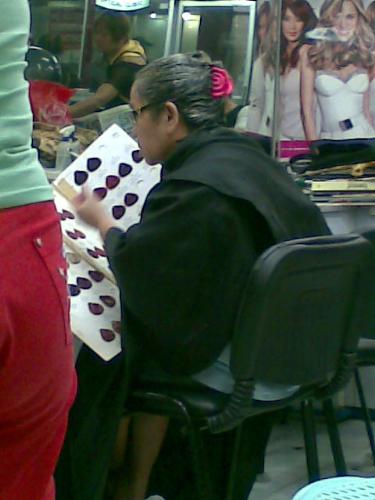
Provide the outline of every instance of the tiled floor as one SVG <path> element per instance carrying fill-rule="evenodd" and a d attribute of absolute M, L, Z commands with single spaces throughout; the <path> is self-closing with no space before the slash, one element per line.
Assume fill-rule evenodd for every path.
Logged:
<path fill-rule="evenodd" d="M 307 477 L 303 444 L 302 430 L 298 421 L 291 419 L 285 424 L 280 424 L 275 427 L 268 447 L 264 477 L 257 481 L 248 500 L 291 500 L 295 492 L 307 482 Z M 375 467 L 371 462 L 368 442 L 363 423 L 359 420 L 348 420 L 340 424 L 340 433 L 342 440 L 349 473 L 354 475 L 375 476 Z M 334 474 L 333 462 L 325 427 L 322 423 L 318 423 L 317 429 L 320 464 L 322 477 L 328 477 Z"/>

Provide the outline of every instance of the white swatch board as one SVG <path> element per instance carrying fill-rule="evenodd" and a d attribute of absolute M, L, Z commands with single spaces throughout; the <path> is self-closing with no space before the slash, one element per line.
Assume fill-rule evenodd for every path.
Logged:
<path fill-rule="evenodd" d="M 86 224 L 78 217 L 70 201 L 85 186 L 97 194 L 108 213 L 112 215 L 115 224 L 125 230 L 138 222 L 146 196 L 150 190 L 160 179 L 160 165 L 150 166 L 142 159 L 136 142 L 116 124 L 108 129 L 65 170 L 61 173 L 54 183 L 55 193 L 55 201 L 60 218 L 68 264 L 68 282 L 71 300 L 71 325 L 73 333 L 105 360 L 109 360 L 121 351 L 120 332 L 120 309 L 119 292 L 108 263 L 99 232 Z"/>

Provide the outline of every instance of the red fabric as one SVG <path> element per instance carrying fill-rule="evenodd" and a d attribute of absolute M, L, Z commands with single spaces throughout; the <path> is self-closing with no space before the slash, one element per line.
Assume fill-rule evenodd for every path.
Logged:
<path fill-rule="evenodd" d="M 72 119 L 69 111 L 68 102 L 71 97 L 75 94 L 75 90 L 70 89 L 60 84 L 53 82 L 41 80 L 29 81 L 29 92 L 30 102 L 34 118 L 34 121 L 42 122 L 61 127 L 72 123 Z"/>
<path fill-rule="evenodd" d="M 66 264 L 62 254 L 62 243 L 59 222 L 53 202 L 46 202 L 0 211 L 0 464 L 0 500 L 53 500 L 55 495 L 52 477 L 65 434 L 68 411 L 73 401 L 76 389 L 76 381 L 73 360 L 66 281 Z"/>

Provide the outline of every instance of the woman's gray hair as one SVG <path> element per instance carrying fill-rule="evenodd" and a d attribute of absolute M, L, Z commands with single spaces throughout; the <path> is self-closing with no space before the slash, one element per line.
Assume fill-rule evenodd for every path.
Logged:
<path fill-rule="evenodd" d="M 223 123 L 224 115 L 224 104 L 223 99 L 213 99 L 211 95 L 211 65 L 207 62 L 198 59 L 187 54 L 176 54 L 153 61 L 137 73 L 135 81 L 137 94 L 147 103 L 163 104 L 168 101 L 174 102 L 185 124 L 190 130 L 206 128 L 211 128 Z M 154 113 L 160 111 L 161 107 L 154 106 Z"/>

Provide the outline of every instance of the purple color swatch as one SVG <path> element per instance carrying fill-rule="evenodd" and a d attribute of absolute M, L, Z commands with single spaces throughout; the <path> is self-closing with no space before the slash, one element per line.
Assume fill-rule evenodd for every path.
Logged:
<path fill-rule="evenodd" d="M 120 177 L 124 177 L 130 174 L 132 170 L 132 169 L 131 165 L 124 163 L 120 163 L 119 166 L 119 173 Z"/>
<path fill-rule="evenodd" d="M 107 188 L 103 187 L 98 187 L 93 190 L 95 194 L 100 200 L 104 199 L 107 194 Z"/>
<path fill-rule="evenodd" d="M 96 259 L 100 257 L 99 256 L 96 251 L 91 249 L 87 249 L 87 251 L 88 255 L 89 255 L 94 258 Z"/>
<path fill-rule="evenodd" d="M 139 163 L 143 160 L 143 157 L 141 155 L 140 150 L 136 150 L 132 152 L 132 157 L 134 162 Z"/>
<path fill-rule="evenodd" d="M 133 193 L 126 193 L 126 195 L 124 197 L 124 201 L 125 205 L 129 207 L 133 205 L 137 202 L 139 198 L 137 194 Z"/>
<path fill-rule="evenodd" d="M 96 282 L 101 282 L 104 278 L 105 277 L 104 274 L 98 271 L 94 271 L 90 270 L 88 273 L 91 278 Z"/>
<path fill-rule="evenodd" d="M 108 329 L 100 329 L 100 334 L 103 340 L 107 342 L 110 342 L 114 340 L 115 338 L 115 334 L 112 330 Z"/>
<path fill-rule="evenodd" d="M 113 307 L 116 305 L 116 301 L 114 298 L 114 297 L 107 295 L 101 295 L 99 298 L 105 305 L 109 307 Z"/>
<path fill-rule="evenodd" d="M 101 315 L 104 311 L 104 307 L 99 304 L 90 302 L 88 305 L 88 307 L 91 313 L 95 315 Z"/>
<path fill-rule="evenodd" d="M 106 185 L 108 189 L 113 189 L 119 184 L 120 180 L 118 176 L 110 175 L 106 177 Z"/>
<path fill-rule="evenodd" d="M 74 180 L 76 184 L 80 186 L 81 185 L 85 183 L 88 177 L 88 173 L 84 171 L 77 170 L 74 174 Z"/>
<path fill-rule="evenodd" d="M 69 289 L 69 293 L 71 297 L 74 297 L 79 295 L 81 291 L 79 287 L 78 286 L 73 284 L 70 284 L 68 285 Z"/>
<path fill-rule="evenodd" d="M 102 163 L 102 162 L 99 158 L 93 157 L 94 158 L 89 158 L 87 161 L 87 169 L 89 172 L 93 172 L 99 168 Z"/>
<path fill-rule="evenodd" d="M 93 286 L 92 285 L 91 281 L 86 278 L 80 277 L 78 277 L 76 281 L 79 288 L 84 289 L 89 289 Z"/>
<path fill-rule="evenodd" d="M 122 218 L 125 213 L 126 210 L 125 207 L 118 205 L 112 207 L 112 214 L 115 219 L 117 220 L 121 218 Z"/>

